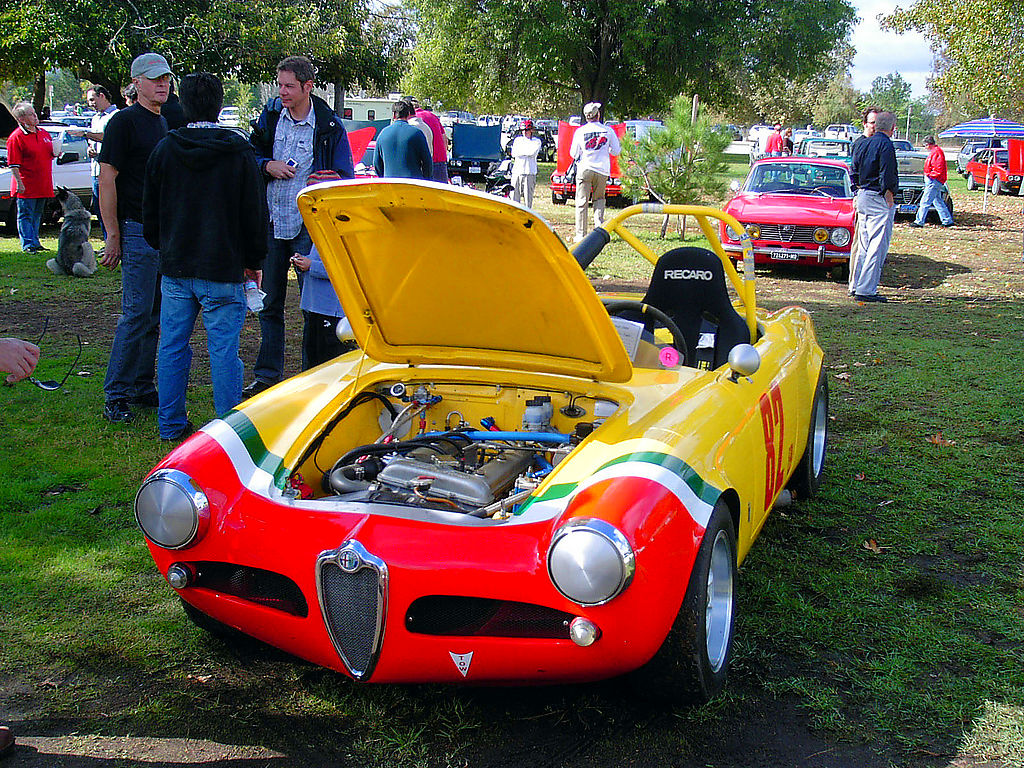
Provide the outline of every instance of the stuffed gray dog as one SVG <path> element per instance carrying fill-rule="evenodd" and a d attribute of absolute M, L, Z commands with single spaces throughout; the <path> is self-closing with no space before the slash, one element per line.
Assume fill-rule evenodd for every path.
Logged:
<path fill-rule="evenodd" d="M 56 257 L 47 261 L 47 266 L 53 273 L 87 277 L 92 276 L 98 268 L 93 248 L 89 241 L 91 226 L 91 214 L 84 206 L 78 196 L 65 188 L 59 187 L 55 195 L 56 199 L 62 206 L 64 214 L 64 221 L 60 232 Z"/>

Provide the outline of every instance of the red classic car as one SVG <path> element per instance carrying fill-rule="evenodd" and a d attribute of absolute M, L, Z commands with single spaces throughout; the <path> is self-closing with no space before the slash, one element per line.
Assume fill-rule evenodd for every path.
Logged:
<path fill-rule="evenodd" d="M 1021 188 L 1022 178 L 1021 168 L 1011 167 L 1009 149 L 987 148 L 978 152 L 966 165 L 966 182 L 968 190 L 975 190 L 978 186 L 989 187 L 992 193 L 997 195 L 1004 191 L 1008 191 L 1018 194 Z"/>
<path fill-rule="evenodd" d="M 848 265 L 855 227 L 855 209 L 849 170 L 844 162 L 820 158 L 795 157 L 763 159 L 754 163 L 746 180 L 724 210 L 741 222 L 752 240 L 756 264 L 790 264 L 829 268 L 841 274 Z M 734 261 L 742 255 L 741 235 L 722 222 L 720 232 L 723 248 Z"/>
<path fill-rule="evenodd" d="M 575 165 L 570 154 L 570 147 L 574 133 L 579 126 L 560 121 L 558 128 L 557 151 L 557 165 L 550 182 L 552 204 L 564 205 L 567 200 L 575 200 L 576 189 L 575 180 Z M 618 163 L 618 158 L 613 156 L 611 160 L 611 174 L 606 187 L 605 195 L 607 203 L 615 206 L 621 199 L 621 173 Z M 611 126 L 621 140 L 627 130 L 624 123 Z"/>

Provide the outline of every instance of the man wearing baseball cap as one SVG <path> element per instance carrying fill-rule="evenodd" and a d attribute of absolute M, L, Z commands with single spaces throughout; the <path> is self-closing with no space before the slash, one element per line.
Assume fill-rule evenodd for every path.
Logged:
<path fill-rule="evenodd" d="M 610 157 L 620 155 L 620 143 L 615 132 L 600 121 L 601 103 L 591 102 L 585 105 L 583 112 L 587 122 L 575 131 L 570 147 L 570 154 L 577 164 L 576 179 L 576 241 L 582 240 L 587 233 L 587 215 L 589 200 L 593 198 L 594 224 L 599 228 L 604 222 L 606 184 L 610 174 Z"/>
<path fill-rule="evenodd" d="M 100 170 L 99 184 L 101 213 L 107 232 L 103 265 L 111 269 L 122 266 L 122 311 L 117 323 L 104 385 L 104 417 L 110 422 L 129 422 L 134 417 L 130 405 L 155 408 L 159 404 L 155 383 L 157 343 L 159 332 L 158 252 L 145 241 L 142 230 L 142 202 L 146 165 L 153 148 L 168 132 L 166 121 L 160 114 L 169 92 L 171 69 L 166 59 L 158 53 L 143 53 L 131 63 L 131 76 L 138 95 L 137 102 L 112 116 L 105 129 L 103 145 L 99 156 Z"/>
<path fill-rule="evenodd" d="M 537 159 L 542 146 L 542 141 L 534 135 L 534 125 L 532 120 L 526 119 L 522 126 L 522 136 L 517 137 L 512 144 L 510 153 L 513 159 L 512 180 L 513 190 L 512 199 L 517 202 L 525 202 L 526 206 L 532 208 L 537 170 Z"/>

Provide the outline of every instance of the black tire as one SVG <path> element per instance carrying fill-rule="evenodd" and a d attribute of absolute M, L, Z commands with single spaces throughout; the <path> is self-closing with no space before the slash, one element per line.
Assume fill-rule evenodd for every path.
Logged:
<path fill-rule="evenodd" d="M 696 558 L 680 610 L 664 642 L 652 660 L 633 674 L 633 683 L 644 696 L 674 703 L 703 704 L 718 696 L 725 686 L 731 654 L 736 611 L 735 604 L 737 574 L 736 553 L 736 535 L 730 510 L 721 498 L 715 505 Z"/>
<path fill-rule="evenodd" d="M 968 173 L 966 177 L 966 186 L 968 190 L 972 191 L 977 188 L 977 184 L 973 176 L 973 173 Z"/>
<path fill-rule="evenodd" d="M 557 195 L 552 191 L 552 204 L 557 205 L 565 205 L 567 199 L 563 196 Z"/>
<path fill-rule="evenodd" d="M 11 236 L 17 235 L 17 212 L 16 201 L 12 199 L 11 203 L 12 203 L 7 215 L 3 222 L 3 228 L 4 234 Z"/>
<path fill-rule="evenodd" d="M 829 412 L 827 379 L 823 371 L 819 378 L 812 404 L 810 423 L 806 448 L 790 480 L 789 487 L 797 499 L 807 499 L 812 497 L 820 487 L 824 473 L 825 460 L 827 455 L 829 427 Z"/>
<path fill-rule="evenodd" d="M 1001 194 L 1003 190 L 1002 182 L 999 176 L 994 176 L 991 181 L 991 193 L 997 196 Z"/>

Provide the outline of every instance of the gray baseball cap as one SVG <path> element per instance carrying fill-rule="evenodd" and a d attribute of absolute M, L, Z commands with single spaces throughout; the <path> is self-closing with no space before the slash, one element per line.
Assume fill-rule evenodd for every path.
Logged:
<path fill-rule="evenodd" d="M 133 60 L 131 68 L 131 78 L 144 77 L 148 79 L 156 79 L 168 74 L 172 74 L 172 71 L 167 61 L 162 55 L 155 53 L 144 53 Z"/>

